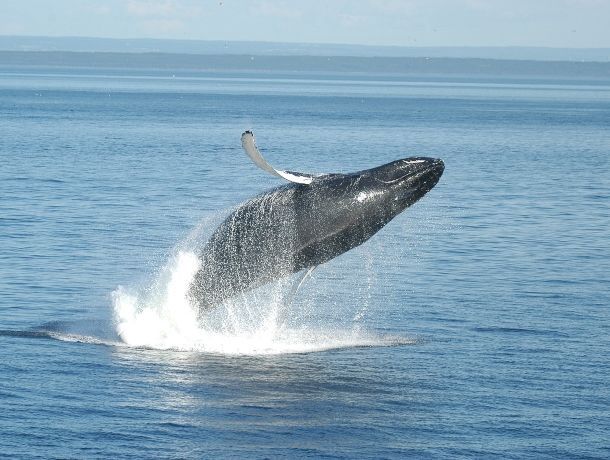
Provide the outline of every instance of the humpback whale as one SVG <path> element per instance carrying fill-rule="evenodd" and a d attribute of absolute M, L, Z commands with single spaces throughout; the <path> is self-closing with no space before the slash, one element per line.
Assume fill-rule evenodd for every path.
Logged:
<path fill-rule="evenodd" d="M 374 168 L 347 174 L 336 173 L 310 174 L 276 169 L 266 161 L 256 146 L 253 133 L 247 130 L 242 135 L 242 146 L 253 162 L 260 168 L 289 182 L 261 194 L 241 204 L 220 224 L 200 251 L 201 265 L 191 284 L 189 296 L 203 311 L 239 294 L 300 271 L 308 273 L 316 267 L 364 243 L 396 216 L 420 199 L 437 184 L 444 170 L 443 160 L 424 157 L 413 157 L 401 159 Z"/>

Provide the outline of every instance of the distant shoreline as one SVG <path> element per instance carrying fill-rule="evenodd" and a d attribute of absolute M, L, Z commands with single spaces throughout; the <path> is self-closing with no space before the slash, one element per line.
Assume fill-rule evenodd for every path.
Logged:
<path fill-rule="evenodd" d="M 109 69 L 203 72 L 272 72 L 303 73 L 374 74 L 401 76 L 417 76 L 438 75 L 456 77 L 467 75 L 507 78 L 529 78 L 590 80 L 610 82 L 610 62 L 536 61 L 471 58 L 377 57 L 333 56 L 317 56 L 225 55 L 221 54 L 200 55 L 150 52 L 144 53 L 49 51 L 0 51 L 0 69 L 27 67 Z"/>
<path fill-rule="evenodd" d="M 458 58 L 545 61 L 598 62 L 610 62 L 610 48 L 563 48 L 515 46 L 383 46 L 323 43 L 293 43 L 249 41 L 197 40 L 163 39 L 121 39 L 117 38 L 20 36 L 0 35 L 0 51 L 38 51 L 137 53 L 190 54 L 201 55 L 245 55 L 268 56 L 321 56 L 419 58 Z"/>

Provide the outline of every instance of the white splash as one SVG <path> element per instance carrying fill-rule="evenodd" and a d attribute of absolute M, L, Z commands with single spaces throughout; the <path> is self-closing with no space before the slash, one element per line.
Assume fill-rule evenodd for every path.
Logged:
<path fill-rule="evenodd" d="M 151 288 L 138 292 L 119 287 L 112 295 L 117 334 L 127 346 L 210 353 L 255 355 L 261 354 L 304 353 L 331 349 L 367 346 L 384 346 L 413 343 L 410 339 L 391 337 L 381 337 L 362 331 L 357 321 L 343 330 L 329 326 L 324 328 L 308 326 L 305 321 L 295 320 L 290 301 L 284 297 L 290 290 L 287 283 L 276 283 L 270 288 L 233 299 L 200 316 L 197 307 L 189 301 L 188 290 L 195 274 L 200 266 L 200 261 L 193 252 L 179 251 L 169 262 Z"/>
<path fill-rule="evenodd" d="M 166 349 L 171 348 L 186 349 L 199 338 L 200 332 L 198 325 L 196 309 L 190 304 L 187 294 L 190 283 L 199 267 L 199 261 L 193 253 L 187 252 L 179 252 L 162 271 L 158 280 L 148 293 L 131 293 L 120 286 L 113 294 L 114 309 L 118 335 L 126 343 L 133 346 L 149 347 Z"/>

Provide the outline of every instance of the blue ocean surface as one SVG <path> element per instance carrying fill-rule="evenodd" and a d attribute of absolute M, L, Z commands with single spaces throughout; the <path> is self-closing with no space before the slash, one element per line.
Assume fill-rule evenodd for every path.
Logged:
<path fill-rule="evenodd" d="M 360 75 L 196 74 L 4 67 L 0 72 L 0 458 L 270 458 L 610 458 L 610 85 L 548 82 L 423 81 Z M 363 245 L 316 269 L 292 299 L 282 282 L 220 308 L 199 320 L 183 297 L 197 264 L 196 250 L 233 206 L 283 182 L 255 167 L 241 150 L 240 134 L 254 129 L 258 145 L 272 164 L 293 171 L 350 173 L 408 156 L 442 157 L 447 168 L 437 187 Z"/>

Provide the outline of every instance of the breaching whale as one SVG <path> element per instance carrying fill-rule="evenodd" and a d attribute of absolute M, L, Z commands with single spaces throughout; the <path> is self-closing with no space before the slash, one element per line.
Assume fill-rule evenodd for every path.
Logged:
<path fill-rule="evenodd" d="M 247 131 L 242 134 L 242 146 L 254 163 L 262 169 L 289 182 L 261 194 L 239 205 L 217 228 L 200 252 L 201 266 L 195 276 L 188 295 L 203 310 L 219 304 L 229 298 L 302 270 L 310 270 L 365 242 L 397 215 L 420 199 L 437 184 L 444 170 L 444 162 L 439 159 L 420 157 L 405 158 L 374 168 L 347 174 L 332 173 L 315 175 L 276 169 L 265 160 L 255 145 L 253 132 Z"/>

